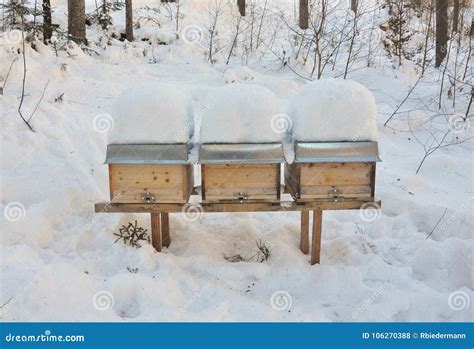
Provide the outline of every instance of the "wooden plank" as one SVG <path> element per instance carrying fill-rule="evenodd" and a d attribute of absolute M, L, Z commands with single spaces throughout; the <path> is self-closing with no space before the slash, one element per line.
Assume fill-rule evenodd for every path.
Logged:
<path fill-rule="evenodd" d="M 237 200 L 234 198 L 238 197 L 240 192 L 246 193 L 248 201 L 253 200 L 263 200 L 278 199 L 276 193 L 275 189 L 263 188 L 257 188 L 250 190 L 248 188 L 239 188 L 206 189 L 206 201 L 232 200 Z"/>
<path fill-rule="evenodd" d="M 311 265 L 315 264 L 320 263 L 321 239 L 322 223 L 322 210 L 313 210 L 313 229 L 312 236 L 311 259 Z"/>
<path fill-rule="evenodd" d="M 301 211 L 301 232 L 300 245 L 300 249 L 304 254 L 308 254 L 309 250 L 309 212 L 308 210 L 305 210 Z"/>
<path fill-rule="evenodd" d="M 220 199 L 218 200 L 206 200 L 201 202 L 201 204 L 210 207 L 217 205 L 228 205 L 226 206 L 232 205 L 232 207 L 238 207 L 244 205 L 256 204 L 273 205 L 280 205 L 280 201 L 275 199 L 261 199 L 251 200 L 253 199 L 246 200 L 241 202 L 234 199 L 228 199 L 226 200 Z M 246 211 L 239 211 L 240 212 L 244 212 Z M 219 212 L 217 211 L 212 211 L 215 212 Z M 246 212 L 251 212 L 252 211 L 248 211 Z M 237 211 L 233 211 L 233 212 L 237 212 Z"/>
<path fill-rule="evenodd" d="M 171 189 L 158 189 L 148 188 L 150 193 L 154 194 L 155 198 L 155 202 L 160 203 L 185 203 L 188 199 L 183 199 L 183 195 L 181 190 Z M 113 192 L 113 202 L 122 203 L 141 203 L 141 195 L 145 191 L 138 189 L 120 189 Z"/>
<path fill-rule="evenodd" d="M 186 168 L 187 191 L 184 198 L 186 202 L 187 202 L 192 194 L 194 187 L 194 166 L 192 165 L 187 165 Z"/>
<path fill-rule="evenodd" d="M 276 179 L 278 171 L 273 164 L 269 165 L 264 164 L 259 168 L 257 168 L 253 165 L 247 168 L 242 165 L 226 165 L 230 167 L 222 167 L 222 165 L 206 165 L 204 175 L 206 179 L 206 189 L 216 188 L 220 189 L 232 187 L 233 188 L 239 187 L 248 188 L 258 188 L 262 187 L 273 188 L 276 190 Z"/>
<path fill-rule="evenodd" d="M 281 197 L 281 164 L 278 164 L 277 169 L 278 172 L 276 178 L 277 195 L 277 199 L 280 199 Z"/>
<path fill-rule="evenodd" d="M 204 196 L 203 200 L 213 201 L 220 200 L 235 200 L 235 197 L 242 193 L 250 200 L 257 200 L 278 199 L 279 183 L 279 164 L 209 164 L 202 167 L 202 177 L 205 184 Z"/>
<path fill-rule="evenodd" d="M 300 164 L 301 168 L 300 183 L 301 186 L 322 186 L 345 185 L 370 185 L 371 181 L 372 163 L 306 163 L 304 164 Z"/>
<path fill-rule="evenodd" d="M 300 191 L 299 185 L 300 181 L 300 169 L 298 165 L 299 164 L 287 164 L 286 162 L 285 167 L 284 175 L 285 177 L 285 192 L 287 192 L 291 194 L 293 198 L 298 199 L 300 194 L 299 195 Z"/>
<path fill-rule="evenodd" d="M 112 180 L 112 173 L 111 169 L 112 165 L 110 164 L 108 164 L 108 168 L 109 186 L 109 192 L 110 200 L 113 201 L 114 199 L 113 193 Z"/>
<path fill-rule="evenodd" d="M 161 223 L 162 241 L 162 245 L 165 247 L 169 247 L 171 241 L 170 237 L 169 218 L 169 214 L 165 212 L 161 212 Z"/>
<path fill-rule="evenodd" d="M 145 191 L 158 188 L 169 189 L 171 188 L 182 189 L 183 183 L 183 174 L 182 170 L 185 165 L 164 165 L 150 164 L 146 165 L 134 164 L 115 164 L 110 165 L 111 181 L 111 185 L 114 190 L 123 188 L 127 189 L 139 189 Z"/>
<path fill-rule="evenodd" d="M 204 174 L 206 170 L 205 167 L 207 166 L 203 164 L 201 164 L 201 197 L 203 201 L 206 200 L 206 191 L 205 178 Z"/>
<path fill-rule="evenodd" d="M 151 229 L 152 241 L 152 245 L 156 250 L 157 252 L 161 252 L 162 248 L 162 238 L 161 234 L 160 217 L 160 213 L 156 211 L 152 211 L 151 214 Z"/>
<path fill-rule="evenodd" d="M 187 166 L 182 166 L 182 196 L 183 200 L 187 201 L 188 197 L 189 187 L 188 183 L 188 179 L 187 174 L 188 176 L 188 171 Z"/>
<path fill-rule="evenodd" d="M 162 165 L 150 164 L 146 165 L 134 164 L 113 164 L 109 166 L 109 182 L 111 197 L 111 201 L 122 203 L 141 203 L 141 193 L 149 192 L 155 195 L 155 202 L 162 203 L 184 203 L 188 201 L 193 187 L 193 173 L 191 165 Z"/>
<path fill-rule="evenodd" d="M 360 209 L 362 205 L 366 204 L 381 205 L 381 201 L 375 201 L 371 198 L 367 200 L 348 200 L 342 199 L 339 201 L 326 201 L 322 200 L 307 202 L 284 201 L 278 202 L 238 203 L 202 203 L 203 212 L 264 212 L 287 211 L 293 211 L 314 210 L 318 209 L 323 210 L 345 210 Z M 181 212 L 185 204 L 159 203 L 150 204 L 134 203 L 120 203 L 102 202 L 95 204 L 95 213 L 114 213 L 118 212 L 143 213 L 155 211 L 168 212 Z"/>
<path fill-rule="evenodd" d="M 375 195 L 375 187 L 376 169 L 376 162 L 372 163 L 371 180 L 371 197 L 374 197 Z"/>
<path fill-rule="evenodd" d="M 336 186 L 303 186 L 301 189 L 301 193 L 300 195 L 301 199 L 323 199 L 325 198 L 330 199 L 334 198 L 333 195 L 333 191 L 336 190 L 341 193 L 340 194 L 339 198 L 347 198 L 357 199 L 372 198 L 372 187 L 369 185 L 338 185 Z"/>

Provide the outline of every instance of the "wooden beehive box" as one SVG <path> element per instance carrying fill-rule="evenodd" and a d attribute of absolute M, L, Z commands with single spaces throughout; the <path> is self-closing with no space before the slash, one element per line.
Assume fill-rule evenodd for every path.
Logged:
<path fill-rule="evenodd" d="M 202 144 L 200 150 L 200 157 L 202 181 L 202 202 L 247 202 L 280 201 L 280 166 L 283 161 L 282 145 L 276 143 L 266 144 Z"/>
<path fill-rule="evenodd" d="M 112 144 L 107 147 L 106 165 L 108 163 L 110 195 L 111 202 L 118 203 L 187 203 L 193 189 L 193 168 L 188 159 L 187 144 Z"/>
<path fill-rule="evenodd" d="M 320 142 L 316 143 L 296 143 L 295 160 L 292 164 L 286 164 L 285 173 L 285 191 L 290 193 L 295 200 L 302 201 L 316 201 L 365 200 L 374 198 L 376 162 L 380 161 L 378 153 L 378 146 L 376 142 Z"/>

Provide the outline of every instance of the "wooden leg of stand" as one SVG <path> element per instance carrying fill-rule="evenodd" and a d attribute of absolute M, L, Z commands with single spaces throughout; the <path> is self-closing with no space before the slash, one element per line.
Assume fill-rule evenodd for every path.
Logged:
<path fill-rule="evenodd" d="M 152 245 L 156 250 L 157 252 L 161 252 L 162 246 L 161 228 L 160 221 L 160 213 L 158 212 L 153 211 L 152 213 L 151 211 L 151 229 L 152 241 Z"/>
<path fill-rule="evenodd" d="M 171 241 L 170 238 L 169 219 L 169 213 L 165 212 L 161 213 L 161 220 L 162 240 L 162 245 L 165 247 L 169 247 Z"/>
<path fill-rule="evenodd" d="M 320 263 L 321 241 L 322 219 L 322 210 L 313 210 L 313 231 L 312 236 L 311 259 L 311 265 L 318 263 Z"/>
<path fill-rule="evenodd" d="M 308 254 L 309 250 L 309 211 L 301 211 L 301 232 L 300 245 L 300 249 L 304 254 Z"/>

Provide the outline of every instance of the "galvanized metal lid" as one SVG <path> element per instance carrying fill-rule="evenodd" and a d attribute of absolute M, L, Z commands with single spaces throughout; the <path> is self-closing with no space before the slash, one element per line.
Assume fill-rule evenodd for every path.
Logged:
<path fill-rule="evenodd" d="M 188 148 L 187 144 L 111 144 L 107 146 L 107 151 L 105 164 L 184 164 L 189 163 L 188 158 Z"/>
<path fill-rule="evenodd" d="M 277 143 L 241 143 L 239 144 L 202 144 L 200 148 L 199 157 L 199 162 L 203 164 L 234 163 L 280 163 L 284 161 L 282 145 Z"/>
<path fill-rule="evenodd" d="M 297 143 L 295 151 L 295 163 L 324 162 L 375 162 L 380 161 L 377 142 L 316 142 L 308 143 Z"/>

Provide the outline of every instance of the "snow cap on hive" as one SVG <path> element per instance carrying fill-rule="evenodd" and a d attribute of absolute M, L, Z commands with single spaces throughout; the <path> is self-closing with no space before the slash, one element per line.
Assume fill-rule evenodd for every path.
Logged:
<path fill-rule="evenodd" d="M 281 113 L 280 101 L 272 91 L 258 85 L 235 83 L 216 88 L 210 91 L 204 99 L 201 107 L 202 121 L 200 134 L 202 143 L 259 143 L 280 142 L 286 130 L 285 123 L 289 124 L 289 117 Z"/>
<path fill-rule="evenodd" d="M 193 135 L 194 125 L 190 98 L 187 91 L 183 88 L 172 84 L 152 83 L 124 91 L 115 104 L 112 115 L 113 127 L 109 132 L 109 144 L 129 144 L 152 143 L 156 144 L 187 143 Z"/>
<path fill-rule="evenodd" d="M 377 110 L 374 97 L 366 87 L 354 81 L 339 79 L 322 79 L 307 84 L 293 98 L 290 105 L 290 112 L 293 122 L 293 140 L 301 142 L 342 141 L 377 141 L 376 114 Z"/>

